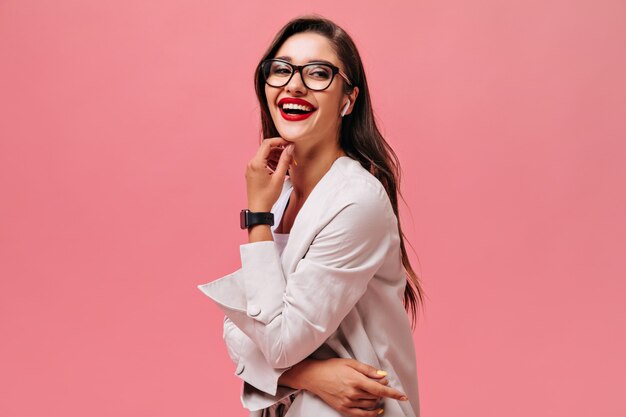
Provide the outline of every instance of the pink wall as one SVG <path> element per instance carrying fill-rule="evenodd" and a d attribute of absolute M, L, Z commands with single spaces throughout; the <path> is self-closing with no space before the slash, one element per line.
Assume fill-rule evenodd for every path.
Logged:
<path fill-rule="evenodd" d="M 0 415 L 4 417 L 59 416 L 245 416 L 238 399 L 239 383 L 221 340 L 221 314 L 195 286 L 238 268 L 238 247 L 247 236 L 238 229 L 238 211 L 246 204 L 242 169 L 257 147 L 258 113 L 252 86 L 252 68 L 277 29 L 291 17 L 313 10 L 334 19 L 353 35 L 362 53 L 381 126 L 400 156 L 404 169 L 403 188 L 410 212 L 404 207 L 404 226 L 417 254 L 412 255 L 430 297 L 415 333 L 423 417 L 494 416 L 625 416 L 626 288 L 626 171 L 624 167 L 626 128 L 626 4 L 622 1 L 429 1 L 396 3 L 319 1 L 307 9 L 304 2 L 114 1 L 4 1 L 0 2 L 0 250 Z"/>

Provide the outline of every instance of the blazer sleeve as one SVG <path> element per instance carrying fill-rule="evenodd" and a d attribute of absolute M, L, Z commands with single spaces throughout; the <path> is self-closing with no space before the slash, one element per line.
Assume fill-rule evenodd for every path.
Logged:
<path fill-rule="evenodd" d="M 228 353 L 231 359 L 236 366 L 235 375 L 241 379 L 245 383 L 250 385 L 250 387 L 244 386 L 242 401 L 246 402 L 246 396 L 253 396 L 261 400 L 261 396 L 266 401 L 268 406 L 288 395 L 296 392 L 298 390 L 292 388 L 278 385 L 279 377 L 290 368 L 275 368 L 269 365 L 265 358 L 251 339 L 246 335 L 226 316 L 224 318 L 224 329 L 223 338 L 227 347 Z M 256 394 L 255 389 L 262 391 Z"/>
<path fill-rule="evenodd" d="M 235 365 L 238 365 L 241 357 L 239 353 L 243 339 L 237 335 L 238 328 L 234 324 L 227 316 L 224 316 L 223 335 L 223 339 L 226 345 L 229 356 Z"/>
<path fill-rule="evenodd" d="M 306 254 L 298 263 L 294 271 L 286 278 L 274 241 L 264 241 L 240 245 L 242 268 L 233 273 L 198 287 L 219 306 L 232 322 L 256 344 L 270 365 L 276 369 L 293 366 L 315 351 L 338 327 L 341 322 L 366 291 L 369 282 L 384 262 L 397 230 L 396 218 L 382 186 L 381 191 L 363 192 L 342 207 L 315 237 Z"/>

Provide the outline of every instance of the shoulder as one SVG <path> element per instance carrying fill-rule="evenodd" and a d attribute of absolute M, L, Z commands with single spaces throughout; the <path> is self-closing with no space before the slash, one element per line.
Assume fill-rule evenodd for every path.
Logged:
<path fill-rule="evenodd" d="M 348 212 L 354 225 L 358 225 L 370 229 L 377 226 L 386 227 L 396 224 L 396 218 L 387 193 L 381 182 L 368 171 L 357 161 L 348 157 L 342 157 L 336 161 L 332 181 L 332 188 L 329 193 L 327 209 L 332 213 Z"/>
<path fill-rule="evenodd" d="M 391 209 L 390 201 L 387 193 L 381 182 L 357 161 L 348 157 L 341 157 L 337 162 L 337 168 L 335 178 L 337 192 L 335 194 L 338 198 L 347 202 L 359 205 L 370 206 L 375 209 L 384 210 Z"/>
<path fill-rule="evenodd" d="M 335 259 L 341 263 L 347 259 L 358 260 L 357 264 L 382 260 L 397 240 L 397 220 L 386 191 L 381 182 L 355 160 L 344 157 L 336 161 L 331 174 L 323 184 L 324 198 L 316 199 L 316 214 L 312 215 L 317 233 L 313 242 L 315 256 L 324 256 L 321 252 L 328 253 L 329 259 Z"/>

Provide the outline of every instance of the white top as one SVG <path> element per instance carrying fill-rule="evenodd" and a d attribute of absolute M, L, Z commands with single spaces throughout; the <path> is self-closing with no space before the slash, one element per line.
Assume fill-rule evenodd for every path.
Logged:
<path fill-rule="evenodd" d="M 342 415 L 309 391 L 295 390 L 278 385 L 278 379 L 285 370 L 308 357 L 322 359 L 331 357 L 352 358 L 388 372 L 389 385 L 407 394 L 409 402 L 384 398 L 384 415 L 388 417 L 419 417 L 419 405 L 416 360 L 410 322 L 402 303 L 406 280 L 401 254 L 397 219 L 383 185 L 356 160 L 343 156 L 338 158 L 314 188 L 300 209 L 291 228 L 288 241 L 281 254 L 278 240 L 247 243 L 240 246 L 241 269 L 197 287 L 224 311 L 224 337 L 229 355 L 236 366 L 235 375 L 243 380 L 242 404 L 249 409 L 251 417 L 262 417 L 264 410 L 289 396 L 294 399 L 284 417 L 338 417 Z M 277 219 L 281 218 L 292 184 L 287 177 L 280 197 L 272 209 Z"/>
<path fill-rule="evenodd" d="M 282 193 L 277 201 L 274 206 L 275 208 L 274 212 L 275 220 L 275 224 L 271 228 L 274 240 L 278 250 L 279 256 L 281 256 L 285 248 L 289 238 L 289 233 L 276 233 L 275 230 L 278 226 L 282 220 L 282 217 L 287 206 L 289 201 L 289 198 L 293 189 L 291 189 L 287 192 Z"/>
<path fill-rule="evenodd" d="M 279 256 L 282 256 L 282 254 L 287 244 L 289 238 L 289 234 L 287 234 L 273 233 L 274 241 L 276 245 L 278 250 Z"/>

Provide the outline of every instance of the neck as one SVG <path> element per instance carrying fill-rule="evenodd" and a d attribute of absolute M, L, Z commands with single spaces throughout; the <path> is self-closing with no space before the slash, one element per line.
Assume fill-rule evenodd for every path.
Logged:
<path fill-rule="evenodd" d="M 336 146 L 331 147 L 326 145 L 322 147 L 310 146 L 303 143 L 297 145 L 294 151 L 294 157 L 297 162 L 297 166 L 293 164 L 289 170 L 290 179 L 293 187 L 292 196 L 295 195 L 297 202 L 303 203 L 315 186 L 328 171 L 337 158 L 346 155 L 336 142 Z"/>

